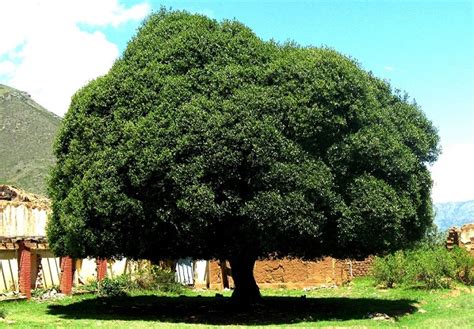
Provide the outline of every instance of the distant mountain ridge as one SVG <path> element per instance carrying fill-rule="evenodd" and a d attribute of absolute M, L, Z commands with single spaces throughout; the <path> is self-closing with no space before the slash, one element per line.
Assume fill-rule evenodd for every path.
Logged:
<path fill-rule="evenodd" d="M 55 162 L 52 150 L 53 142 L 61 122 L 61 118 L 47 110 L 33 100 L 28 93 L 0 84 L 0 152 L 1 156 L 0 167 L 0 183 L 14 185 L 33 193 L 46 195 L 46 183 L 50 168 Z"/>
<path fill-rule="evenodd" d="M 463 225 L 469 223 L 474 223 L 474 199 L 469 201 L 459 202 L 455 202 L 439 203 L 435 204 L 435 224 L 438 226 L 439 230 L 444 231 L 448 229 L 453 226 L 461 227 Z"/>

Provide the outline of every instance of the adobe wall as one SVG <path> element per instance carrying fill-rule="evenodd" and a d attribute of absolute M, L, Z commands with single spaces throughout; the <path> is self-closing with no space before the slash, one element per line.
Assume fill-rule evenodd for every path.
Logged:
<path fill-rule="evenodd" d="M 20 237 L 46 237 L 46 224 L 49 211 L 50 213 L 49 201 L 42 197 L 23 191 L 12 186 L 4 185 L 0 185 L 0 237 L 7 237 L 11 238 Z"/>
<path fill-rule="evenodd" d="M 460 244 L 464 246 L 468 251 L 470 251 L 473 256 L 474 256 L 474 223 L 470 223 L 472 224 L 467 224 L 462 226 L 460 230 L 459 240 Z"/>
<path fill-rule="evenodd" d="M 370 256 L 362 260 L 350 260 L 348 261 L 349 269 L 349 273 L 351 277 L 361 277 L 370 275 L 373 266 L 374 256 Z"/>
<path fill-rule="evenodd" d="M 254 270 L 254 275 L 257 282 L 261 288 L 275 288 L 275 287 L 300 289 L 325 285 L 340 285 L 350 280 L 347 270 L 346 261 L 334 259 L 335 258 L 327 257 L 317 261 L 305 261 L 298 259 L 264 260 L 256 262 Z"/>
<path fill-rule="evenodd" d="M 280 288 L 299 289 L 332 285 L 340 285 L 350 281 L 351 277 L 350 270 L 350 261 L 346 260 L 340 260 L 330 257 L 326 257 L 316 261 L 306 261 L 299 259 L 289 259 L 259 260 L 255 263 L 254 272 L 254 276 L 260 288 Z M 228 262 L 209 261 L 209 289 L 215 289 L 232 288 L 233 286 L 230 267 Z M 358 276 L 367 274 L 369 265 L 371 261 L 362 261 L 352 267 L 353 276 Z"/>
<path fill-rule="evenodd" d="M 0 202 L 0 236 L 7 237 L 17 237 L 26 236 L 30 237 L 35 236 L 39 236 L 43 237 L 47 235 L 45 231 L 48 214 L 48 209 L 33 204 L 14 202 Z"/>
<path fill-rule="evenodd" d="M 463 225 L 461 228 L 454 227 L 450 228 L 448 232 L 448 237 L 446 243 L 447 249 L 451 249 L 455 246 L 459 246 L 464 248 L 468 251 L 474 256 L 474 223 L 473 223 Z"/>

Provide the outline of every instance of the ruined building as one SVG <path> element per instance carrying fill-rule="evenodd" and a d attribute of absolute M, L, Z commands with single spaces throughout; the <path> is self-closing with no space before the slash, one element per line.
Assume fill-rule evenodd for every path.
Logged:
<path fill-rule="evenodd" d="M 452 249 L 455 245 L 465 249 L 470 252 L 473 257 L 474 255 L 474 223 L 469 224 L 464 224 L 461 228 L 453 227 L 449 229 L 448 234 L 446 245 L 448 249 Z"/>

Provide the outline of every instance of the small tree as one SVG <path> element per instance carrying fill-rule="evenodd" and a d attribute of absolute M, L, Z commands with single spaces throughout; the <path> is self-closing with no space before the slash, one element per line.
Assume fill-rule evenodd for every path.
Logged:
<path fill-rule="evenodd" d="M 74 95 L 55 146 L 57 161 L 49 186 L 53 204 L 53 212 L 48 227 L 48 237 L 53 250 L 59 255 L 112 257 L 125 256 L 155 260 L 182 257 L 229 259 L 235 283 L 234 299 L 250 303 L 261 297 L 253 275 L 254 261 L 260 257 L 285 255 L 312 258 L 323 256 L 362 256 L 401 248 L 421 238 L 432 222 L 431 179 L 426 164 L 436 160 L 438 153 L 438 135 L 419 107 L 391 90 L 389 85 L 361 69 L 356 62 L 330 49 L 264 42 L 249 29 L 236 21 L 218 22 L 199 15 L 161 10 L 148 18 L 108 73 L 85 86 Z"/>

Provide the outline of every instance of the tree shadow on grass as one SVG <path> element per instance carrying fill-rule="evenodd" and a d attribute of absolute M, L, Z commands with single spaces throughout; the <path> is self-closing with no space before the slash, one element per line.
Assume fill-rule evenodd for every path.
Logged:
<path fill-rule="evenodd" d="M 258 305 L 247 308 L 237 308 L 229 298 L 199 297 L 169 297 L 148 295 L 144 296 L 113 298 L 96 298 L 83 300 L 67 305 L 48 305 L 48 313 L 67 319 L 126 320 L 159 321 L 163 322 L 222 325 L 230 324 L 243 325 L 289 324 L 307 321 L 340 320 L 352 320 L 368 318 L 370 313 L 383 313 L 396 318 L 417 311 L 413 304 L 417 301 L 407 299 L 389 300 L 370 298 L 311 298 L 289 297 L 265 297 L 262 305 Z"/>

